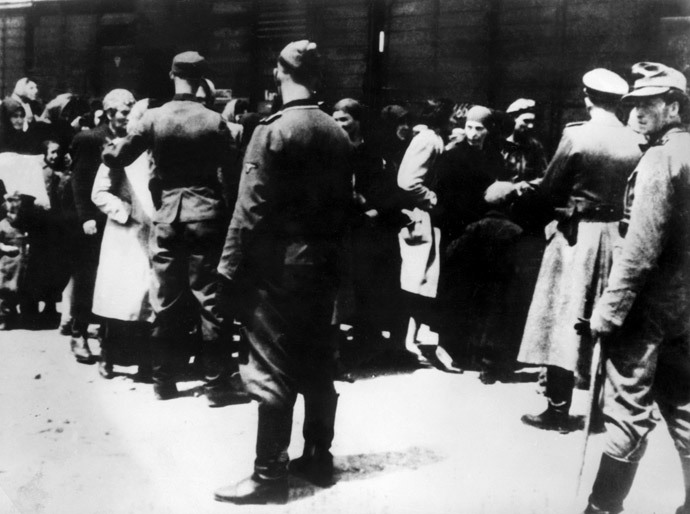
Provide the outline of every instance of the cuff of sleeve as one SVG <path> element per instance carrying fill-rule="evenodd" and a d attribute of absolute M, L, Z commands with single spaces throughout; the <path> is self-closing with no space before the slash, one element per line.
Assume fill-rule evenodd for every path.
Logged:
<path fill-rule="evenodd" d="M 634 291 L 627 290 L 609 291 L 607 290 L 597 304 L 592 315 L 592 319 L 597 318 L 601 320 L 602 325 L 608 325 L 612 327 L 621 327 L 631 309 L 637 295 Z"/>

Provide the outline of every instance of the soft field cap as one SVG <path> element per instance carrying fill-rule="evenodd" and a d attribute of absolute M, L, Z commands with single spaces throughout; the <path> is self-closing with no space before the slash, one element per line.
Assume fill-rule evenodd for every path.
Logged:
<path fill-rule="evenodd" d="M 637 97 L 645 97 L 661 95 L 672 89 L 677 89 L 686 94 L 687 81 L 684 75 L 679 71 L 660 63 L 646 62 L 640 62 L 632 66 L 632 75 L 638 77 L 635 82 L 632 91 L 624 97 L 625 100 Z"/>

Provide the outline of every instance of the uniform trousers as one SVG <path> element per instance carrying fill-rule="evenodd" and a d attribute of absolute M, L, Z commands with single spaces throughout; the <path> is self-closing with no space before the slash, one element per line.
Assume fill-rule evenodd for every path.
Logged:
<path fill-rule="evenodd" d="M 333 383 L 336 371 L 336 347 L 335 328 L 330 324 L 335 294 L 335 289 L 325 292 L 318 287 L 312 290 L 308 288 L 299 293 L 258 288 L 254 305 L 243 330 L 243 335 L 247 345 L 247 355 L 239 368 L 248 391 L 259 403 L 259 418 L 255 471 L 264 477 L 271 478 L 282 476 L 287 472 L 288 450 L 291 437 L 292 415 L 297 394 L 303 394 L 305 403 L 304 437 L 306 442 L 327 450 L 330 446 L 334 433 L 334 422 L 337 397 Z"/>
<path fill-rule="evenodd" d="M 648 436 L 660 420 L 654 407 L 655 402 L 668 428 L 680 457 L 684 459 L 690 458 L 690 333 L 673 333 L 669 331 L 669 324 L 654 316 L 651 309 L 645 308 L 638 300 L 620 330 L 605 340 L 603 345 L 606 361 L 606 379 L 604 393 L 604 412 L 606 428 L 606 440 L 605 453 L 618 460 L 628 462 L 638 462 L 646 451 Z"/>
<path fill-rule="evenodd" d="M 205 377 L 208 384 L 221 380 L 230 362 L 231 342 L 221 337 L 225 324 L 218 312 L 216 298 L 218 284 L 215 271 L 219 260 L 225 235 L 226 224 L 222 218 L 192 222 L 153 223 L 150 242 L 153 277 L 150 299 L 155 315 L 151 338 L 154 378 L 155 383 L 171 382 L 179 366 L 185 357 L 184 348 L 192 331 L 197 328 L 201 335 Z"/>

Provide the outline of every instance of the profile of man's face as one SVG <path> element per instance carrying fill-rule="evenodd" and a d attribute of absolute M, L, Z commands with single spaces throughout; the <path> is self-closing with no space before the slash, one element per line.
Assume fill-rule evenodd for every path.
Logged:
<path fill-rule="evenodd" d="M 643 97 L 636 100 L 635 105 L 631 112 L 630 117 L 635 122 L 636 131 L 644 135 L 648 135 L 657 133 L 672 121 L 674 117 L 674 111 L 677 115 L 677 103 L 667 104 L 660 96 L 654 97 Z"/>
<path fill-rule="evenodd" d="M 28 100 L 34 101 L 37 99 L 38 91 L 38 87 L 36 83 L 32 81 L 31 81 L 26 84 L 26 85 L 24 94 Z"/>

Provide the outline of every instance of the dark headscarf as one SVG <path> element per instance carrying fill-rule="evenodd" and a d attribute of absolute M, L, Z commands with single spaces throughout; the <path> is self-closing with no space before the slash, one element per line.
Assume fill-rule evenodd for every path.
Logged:
<path fill-rule="evenodd" d="M 41 153 L 40 142 L 37 138 L 34 130 L 31 124 L 28 131 L 18 130 L 14 129 L 11 122 L 11 117 L 15 115 L 19 112 L 25 113 L 24 108 L 19 101 L 11 98 L 5 98 L 0 106 L 0 152 L 12 152 L 32 155 Z"/>

